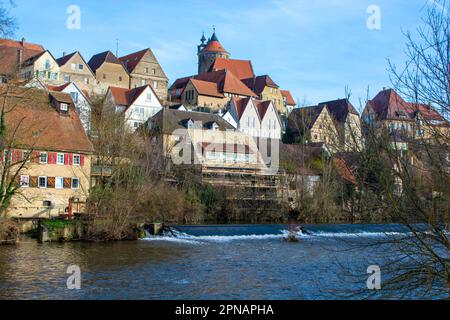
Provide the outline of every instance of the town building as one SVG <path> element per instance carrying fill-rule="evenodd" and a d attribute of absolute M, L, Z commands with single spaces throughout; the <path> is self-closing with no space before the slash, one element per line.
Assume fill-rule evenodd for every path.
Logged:
<path fill-rule="evenodd" d="M 149 119 L 159 112 L 163 108 L 162 104 L 153 88 L 149 85 L 145 85 L 134 89 L 129 89 L 114 87 L 109 88 L 106 96 L 108 101 L 114 106 L 116 112 L 124 115 L 125 122 L 128 128 L 132 131 L 134 131 Z"/>
<path fill-rule="evenodd" d="M 58 85 L 62 83 L 59 65 L 56 60 L 50 52 L 51 51 L 46 50 L 31 57 L 23 62 L 21 66 L 20 73 L 22 79 L 28 80 L 34 78 L 38 78 L 43 82 L 47 84 L 54 85 Z"/>
<path fill-rule="evenodd" d="M 63 57 L 56 60 L 60 68 L 61 78 L 64 83 L 75 83 L 78 88 L 91 92 L 93 87 L 95 84 L 95 75 L 83 57 L 80 52 L 77 51 L 67 55 L 63 53 Z"/>
<path fill-rule="evenodd" d="M 226 106 L 232 97 L 254 97 L 263 100 L 269 100 L 273 102 L 274 106 L 278 113 L 285 115 L 287 111 L 287 97 L 283 95 L 278 85 L 268 76 L 256 76 L 251 61 L 247 60 L 230 59 L 230 53 L 223 47 L 214 31 L 213 35 L 206 41 L 204 34 L 201 39 L 201 44 L 197 47 L 198 59 L 198 74 L 177 79 L 169 89 L 169 99 L 171 104 L 178 104 L 182 103 L 194 108 L 207 109 L 207 111 L 218 111 Z M 289 93 L 290 98 L 289 102 L 289 108 L 296 105 Z"/>
<path fill-rule="evenodd" d="M 286 90 L 280 90 L 281 94 L 282 94 L 283 98 L 284 107 L 286 111 L 286 116 L 288 116 L 296 106 L 296 103 L 290 91 Z"/>
<path fill-rule="evenodd" d="M 98 94 L 105 94 L 110 86 L 122 88 L 129 89 L 130 81 L 130 77 L 127 70 L 121 61 L 110 51 L 107 51 L 93 56 L 88 63 L 89 67 L 95 75 L 96 79 L 96 84 L 94 87 L 94 92 Z"/>
<path fill-rule="evenodd" d="M 167 100 L 168 94 L 168 79 L 163 69 L 150 48 L 121 57 L 119 59 L 124 65 L 130 75 L 130 83 L 129 88 L 135 88 L 147 85 L 151 85 L 161 101 Z"/>
<path fill-rule="evenodd" d="M 21 74 L 20 70 L 24 61 L 45 51 L 44 47 L 40 44 L 28 43 L 24 37 L 22 40 L 18 41 L 7 39 L 0 39 L 0 83 L 6 83 L 12 79 L 19 79 Z"/>
<path fill-rule="evenodd" d="M 338 133 L 333 118 L 326 105 L 314 106 L 294 109 L 289 116 L 288 121 L 288 133 L 290 142 L 299 142 L 305 144 L 324 144 L 327 149 L 331 151 L 339 150 L 339 145 Z"/>
<path fill-rule="evenodd" d="M 394 89 L 385 89 L 380 92 L 371 100 L 367 104 L 363 112 L 362 117 L 365 124 L 378 129 L 386 129 L 395 137 L 408 140 L 418 140 L 431 142 L 440 136 L 448 136 L 450 128 L 450 124 L 432 105 L 405 101 Z"/>
<path fill-rule="evenodd" d="M 90 132 L 91 125 L 90 121 L 91 117 L 91 111 L 92 107 L 89 96 L 87 91 L 80 89 L 76 83 L 71 82 L 58 86 L 47 85 L 47 89 L 51 91 L 66 93 L 70 95 L 74 104 L 77 113 L 82 123 L 86 133 L 89 134 Z"/>
<path fill-rule="evenodd" d="M 19 188 L 13 197 L 6 213 L 10 217 L 24 219 L 31 219 L 50 218 L 69 214 L 83 213 L 82 205 L 71 209 L 71 203 L 83 203 L 87 200 L 90 184 L 91 156 L 93 152 L 93 147 L 86 134 L 78 117 L 70 95 L 65 93 L 40 90 L 20 87 L 12 87 L 0 86 L 0 99 L 10 110 L 5 116 L 5 123 L 8 130 L 8 135 L 2 158 L 3 163 L 2 170 L 7 170 L 6 174 L 17 181 Z M 23 164 L 23 169 L 19 169 Z"/>
<path fill-rule="evenodd" d="M 352 151 L 356 152 L 361 150 L 363 143 L 360 115 L 348 99 L 341 99 L 320 103 L 319 106 L 326 106 L 334 121 L 338 133 L 339 143 L 339 147 L 341 151 Z"/>
<path fill-rule="evenodd" d="M 280 118 L 272 102 L 270 101 L 263 101 L 252 98 L 239 98 L 233 97 L 230 102 L 227 112 L 223 116 L 223 118 L 239 131 L 255 137 L 262 138 L 281 139 L 282 125 Z"/>

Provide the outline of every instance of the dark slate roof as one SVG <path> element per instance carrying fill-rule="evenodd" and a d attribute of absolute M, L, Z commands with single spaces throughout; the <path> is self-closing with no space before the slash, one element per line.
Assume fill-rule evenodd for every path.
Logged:
<path fill-rule="evenodd" d="M 88 63 L 89 66 L 94 73 L 95 73 L 98 68 L 105 62 L 122 65 L 126 71 L 126 69 L 121 62 L 111 51 L 107 51 L 93 56 Z"/>
<path fill-rule="evenodd" d="M 298 134 L 302 134 L 311 129 L 315 123 L 317 119 L 322 112 L 326 105 L 320 105 L 318 106 L 314 106 L 294 109 L 290 114 L 288 120 L 288 125 L 291 129 L 293 133 Z"/>
<path fill-rule="evenodd" d="M 340 122 L 338 123 L 343 123 L 346 121 L 348 113 L 349 114 L 359 115 L 359 114 L 351 103 L 348 99 L 338 99 L 340 100 L 336 100 L 320 103 L 319 106 L 327 106 L 329 111 L 333 117 L 335 121 Z"/>
<path fill-rule="evenodd" d="M 74 52 L 70 54 L 64 56 L 60 58 L 56 59 L 56 63 L 57 62 L 59 66 L 62 66 L 66 64 L 71 58 L 77 54 L 77 50 L 76 52 Z"/>
<path fill-rule="evenodd" d="M 203 128 L 205 128 L 210 124 L 214 122 L 219 126 L 219 130 L 223 131 L 230 130 L 235 130 L 232 126 L 218 115 L 209 113 L 177 110 L 169 109 L 165 108 L 159 112 L 153 117 L 149 121 L 155 129 L 160 130 L 165 134 L 169 134 L 173 133 L 177 129 L 186 129 L 186 124 L 190 119 L 194 122 L 201 122 Z"/>

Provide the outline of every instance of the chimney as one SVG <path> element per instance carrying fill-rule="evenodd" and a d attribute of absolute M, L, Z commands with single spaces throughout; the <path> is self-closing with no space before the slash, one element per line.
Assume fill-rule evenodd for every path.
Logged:
<path fill-rule="evenodd" d="M 23 37 L 21 41 L 22 48 L 23 47 L 25 47 L 26 41 L 27 40 Z"/>
<path fill-rule="evenodd" d="M 19 48 L 17 52 L 17 70 L 20 70 L 21 67 L 23 62 L 23 49 L 21 48 Z"/>
<path fill-rule="evenodd" d="M 62 56 L 63 55 L 64 58 L 66 56 L 66 52 L 63 52 Z"/>

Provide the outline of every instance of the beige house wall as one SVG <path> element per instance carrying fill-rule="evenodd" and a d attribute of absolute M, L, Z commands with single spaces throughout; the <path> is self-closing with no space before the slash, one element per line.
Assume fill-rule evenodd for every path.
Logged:
<path fill-rule="evenodd" d="M 49 52 L 45 52 L 42 56 L 37 59 L 34 63 L 28 66 L 21 68 L 20 73 L 22 78 L 27 79 L 31 79 L 36 77 L 36 73 L 39 72 L 38 78 L 42 81 L 47 84 L 54 85 L 59 85 L 65 83 L 61 77 L 60 70 L 59 66 Z M 49 61 L 50 67 L 46 69 L 46 63 L 47 59 Z M 50 77 L 48 76 L 50 73 Z"/>
<path fill-rule="evenodd" d="M 160 99 L 162 100 L 167 99 L 168 95 L 168 79 L 165 74 L 161 66 L 156 59 L 152 53 L 149 50 L 144 56 L 136 67 L 131 74 L 130 88 L 140 87 L 144 85 L 151 85 Z"/>
<path fill-rule="evenodd" d="M 65 76 L 68 75 L 70 76 L 70 82 L 74 82 L 82 90 L 92 91 L 92 90 L 95 85 L 95 77 L 92 73 L 89 67 L 78 53 L 77 53 L 64 65 L 60 67 L 61 76 L 61 80 L 65 82 Z M 79 64 L 83 65 L 83 70 L 79 70 Z M 75 64 L 75 70 L 72 69 L 72 64 Z"/>
<path fill-rule="evenodd" d="M 96 70 L 96 76 L 97 84 L 94 89 L 95 93 L 100 94 L 105 94 L 110 86 L 118 87 L 123 88 L 129 88 L 130 78 L 127 72 L 122 65 L 110 63 L 106 62 Z"/>
<path fill-rule="evenodd" d="M 268 100 L 272 101 L 276 110 L 280 113 L 284 113 L 286 112 L 284 104 L 284 99 L 281 93 L 280 89 L 274 88 L 273 88 L 266 86 L 260 95 L 260 99 L 263 100 Z"/>
<path fill-rule="evenodd" d="M 315 143 L 324 143 L 331 149 L 329 150 L 334 150 L 338 149 L 340 143 L 338 133 L 331 116 L 325 107 L 322 112 L 318 117 L 315 122 L 310 131 L 310 142 Z"/>
<path fill-rule="evenodd" d="M 21 171 L 21 175 L 54 177 L 73 178 L 78 178 L 80 182 L 80 189 L 61 189 L 49 188 L 45 189 L 33 188 L 28 188 L 22 187 L 13 198 L 7 213 L 8 217 L 21 218 L 45 218 L 56 217 L 61 214 L 64 214 L 71 197 L 79 198 L 80 201 L 86 201 L 89 193 L 91 168 L 91 157 L 86 155 L 83 166 L 48 164 L 28 163 L 26 167 Z M 44 201 L 51 201 L 53 205 L 49 208 L 44 206 Z"/>

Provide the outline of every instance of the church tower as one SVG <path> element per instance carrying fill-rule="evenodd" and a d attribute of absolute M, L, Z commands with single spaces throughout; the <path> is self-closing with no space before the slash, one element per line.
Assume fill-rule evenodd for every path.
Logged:
<path fill-rule="evenodd" d="M 205 43 L 206 39 L 204 33 L 201 39 L 201 43 L 198 47 L 198 74 L 208 72 L 214 63 L 217 58 L 229 59 L 230 55 L 224 48 L 219 41 L 216 34 L 214 29 L 213 34 L 206 44 Z"/>

